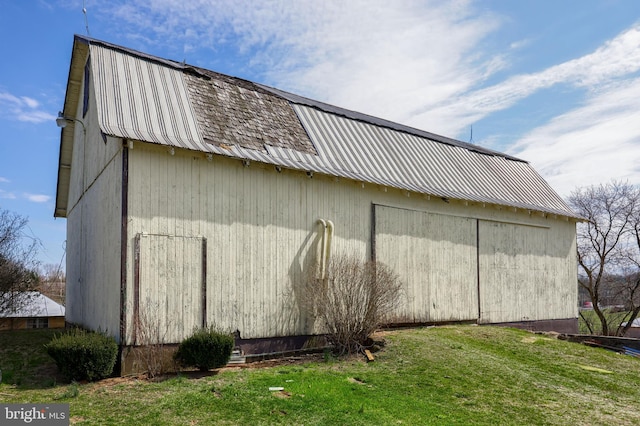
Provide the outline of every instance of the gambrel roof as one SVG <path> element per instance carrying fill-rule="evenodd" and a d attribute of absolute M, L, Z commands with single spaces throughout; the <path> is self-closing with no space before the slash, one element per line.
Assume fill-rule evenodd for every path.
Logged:
<path fill-rule="evenodd" d="M 263 85 L 182 63 L 164 59 L 76 34 L 63 114 L 74 116 L 87 59 L 96 100 L 99 126 L 104 135 L 170 146 L 344 178 L 438 197 L 493 204 L 578 218 L 562 199 L 526 161 L 501 153 L 378 118 L 319 102 Z M 73 131 L 73 126 L 62 132 L 56 216 L 65 216 Z"/>

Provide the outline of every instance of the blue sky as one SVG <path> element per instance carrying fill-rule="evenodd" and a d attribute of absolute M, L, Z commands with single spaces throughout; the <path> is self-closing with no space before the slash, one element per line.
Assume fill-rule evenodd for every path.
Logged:
<path fill-rule="evenodd" d="M 640 0 L 506 0 L 462 1 L 291 0 L 287 1 L 185 0 L 84 0 L 91 37 L 281 88 L 295 93 L 465 141 L 471 142 L 527 159 L 563 197 L 569 195 L 574 188 L 619 179 L 640 185 Z M 60 131 L 54 121 L 63 104 L 74 33 L 87 34 L 82 0 L 3 0 L 0 18 L 0 130 L 0 207 L 28 216 L 32 235 L 41 239 L 40 262 L 57 264 L 63 260 L 66 220 L 53 218 Z"/>

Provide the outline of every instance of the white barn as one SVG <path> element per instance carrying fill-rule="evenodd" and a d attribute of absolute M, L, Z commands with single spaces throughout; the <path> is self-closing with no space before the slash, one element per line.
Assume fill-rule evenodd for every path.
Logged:
<path fill-rule="evenodd" d="M 166 343 L 177 343 L 197 326 L 212 324 L 240 332 L 238 343 L 251 353 L 295 348 L 316 331 L 302 308 L 300 284 L 308 268 L 317 261 L 318 246 L 326 232 L 331 233 L 332 252 L 345 252 L 387 263 L 400 275 L 404 284 L 403 302 L 393 318 L 397 324 L 421 324 L 459 321 L 508 324 L 536 329 L 578 330 L 575 224 L 579 218 L 526 161 L 459 141 L 326 104 L 258 84 L 85 37 L 75 35 L 64 108 L 66 127 L 62 128 L 55 216 L 67 218 L 67 321 L 111 333 L 124 348 L 138 344 L 136 325 L 142 318 L 156 325 Z"/>

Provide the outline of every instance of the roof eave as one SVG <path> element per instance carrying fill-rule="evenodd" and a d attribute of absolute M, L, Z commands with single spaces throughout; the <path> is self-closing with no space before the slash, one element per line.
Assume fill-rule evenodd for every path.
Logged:
<path fill-rule="evenodd" d="M 56 191 L 56 200 L 55 204 L 54 217 L 66 217 L 70 182 L 70 173 L 72 157 L 73 145 L 75 134 L 75 125 L 69 125 L 61 129 L 60 138 L 60 145 Z M 74 116 L 78 106 L 79 98 L 79 92 L 82 85 L 83 73 L 84 67 L 89 49 L 89 41 L 85 38 L 75 35 L 70 62 L 69 73 L 62 112 L 63 116 Z"/>

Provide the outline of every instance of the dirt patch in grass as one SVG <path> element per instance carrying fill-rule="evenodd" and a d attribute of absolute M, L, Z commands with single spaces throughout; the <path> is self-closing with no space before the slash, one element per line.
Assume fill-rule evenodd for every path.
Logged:
<path fill-rule="evenodd" d="M 295 356 L 282 357 L 266 360 L 257 361 L 244 364 L 237 364 L 207 371 L 191 370 L 182 370 L 179 372 L 161 375 L 150 378 L 143 374 L 120 377 L 107 378 L 90 384 L 92 388 L 103 387 L 112 387 L 118 385 L 130 385 L 142 382 L 161 382 L 181 376 L 189 379 L 196 380 L 212 377 L 224 372 L 228 372 L 239 371 L 247 369 L 266 369 L 278 367 L 302 365 L 312 363 L 324 362 L 325 360 L 323 353 L 314 353 Z"/>
<path fill-rule="evenodd" d="M 224 371 L 233 368 L 262 368 L 277 367 L 291 365 L 296 365 L 314 362 L 323 362 L 326 356 L 322 353 L 308 353 L 310 354 L 294 355 L 295 356 L 282 357 L 240 364 L 224 367 L 220 370 Z"/>

